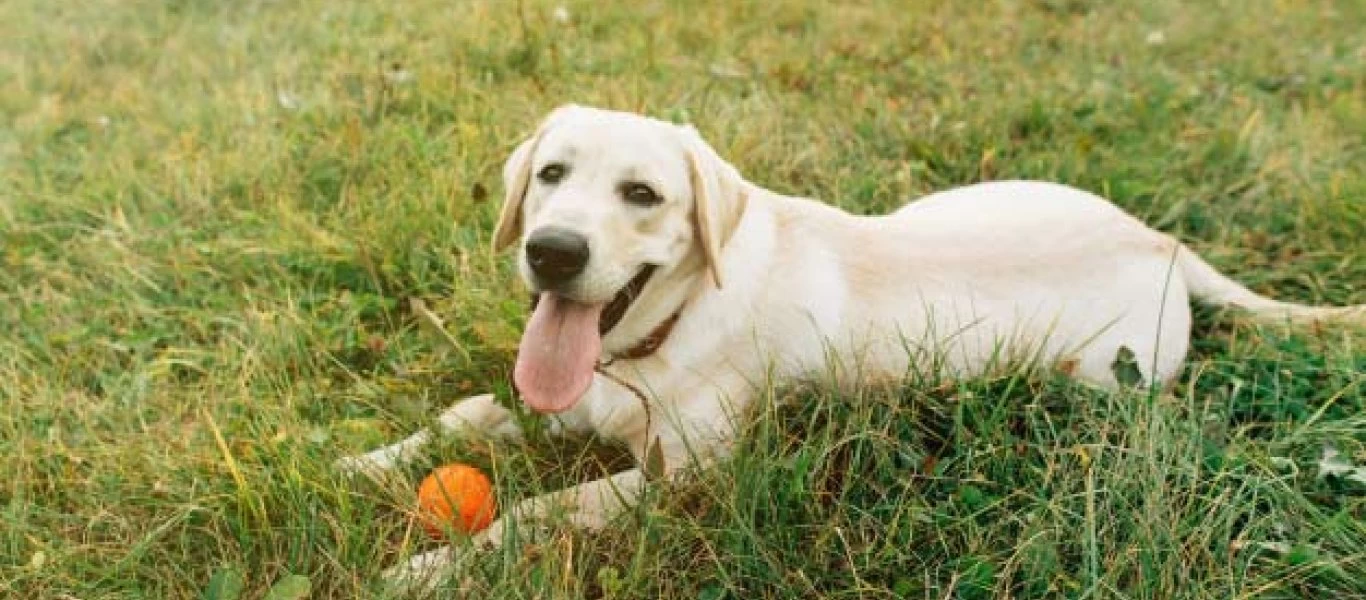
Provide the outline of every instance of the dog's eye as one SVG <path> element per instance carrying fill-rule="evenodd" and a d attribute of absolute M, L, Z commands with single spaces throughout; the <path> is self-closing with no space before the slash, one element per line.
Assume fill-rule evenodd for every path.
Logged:
<path fill-rule="evenodd" d="M 645 184 L 632 182 L 623 184 L 621 188 L 621 195 L 629 203 L 640 206 L 653 206 L 662 202 L 662 198 L 652 189 Z"/>
<path fill-rule="evenodd" d="M 537 178 L 542 182 L 546 184 L 555 184 L 562 180 L 566 172 L 566 167 L 560 163 L 550 163 L 541 168 L 537 174 Z"/>

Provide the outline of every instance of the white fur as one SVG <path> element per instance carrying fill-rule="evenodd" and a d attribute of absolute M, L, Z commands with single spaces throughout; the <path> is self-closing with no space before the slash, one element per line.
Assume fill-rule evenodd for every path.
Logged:
<path fill-rule="evenodd" d="M 900 380 L 910 373 L 965 377 L 1024 363 L 1058 368 L 1107 389 L 1118 386 L 1111 365 L 1122 347 L 1133 351 L 1146 384 L 1162 385 L 1177 376 L 1188 348 L 1191 320 L 1190 297 L 1236 307 L 1268 320 L 1366 320 L 1364 307 L 1318 308 L 1282 303 L 1259 296 L 1220 274 L 1177 241 L 1148 227 L 1098 196 L 1058 184 L 1016 181 L 973 185 L 932 194 L 886 216 L 859 217 L 811 200 L 779 195 L 743 180 L 690 129 L 635 115 L 570 106 L 559 109 L 514 153 L 505 172 L 509 195 L 496 237 L 506 246 L 549 223 L 575 228 L 591 239 L 592 259 L 576 293 L 585 301 L 604 301 L 647 261 L 660 265 L 656 275 L 603 344 L 607 355 L 631 347 L 681 307 L 681 316 L 665 344 L 649 358 L 613 362 L 606 370 L 649 394 L 649 407 L 622 385 L 600 375 L 575 407 L 556 417 L 560 428 L 593 433 L 625 443 L 643 466 L 649 446 L 659 443 L 667 472 L 723 456 L 758 386 L 833 375 L 841 383 Z M 500 545 L 509 522 L 529 523 L 563 507 L 577 526 L 600 527 L 637 495 L 646 477 L 636 469 L 518 504 L 479 537 L 483 543 Z M 518 436 L 514 420 L 488 395 L 457 403 L 439 421 L 443 432 Z M 414 457 L 432 436 L 424 431 L 402 442 L 341 463 L 347 471 L 383 470 Z M 625 205 L 614 191 L 627 175 L 652 182 L 667 200 L 653 209 Z M 388 574 L 397 580 L 425 579 L 451 562 L 451 548 L 416 557 Z M 552 159 L 568 162 L 572 176 L 556 186 L 541 185 L 531 174 Z"/>

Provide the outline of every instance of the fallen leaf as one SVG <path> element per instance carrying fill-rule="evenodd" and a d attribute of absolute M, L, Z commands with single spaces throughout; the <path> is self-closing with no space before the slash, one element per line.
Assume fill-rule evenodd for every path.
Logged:
<path fill-rule="evenodd" d="M 311 581 L 307 576 L 291 574 L 285 577 L 272 586 L 264 597 L 265 600 L 300 600 L 307 597 L 311 591 Z"/>
<path fill-rule="evenodd" d="M 203 597 L 207 600 L 235 600 L 241 596 L 245 586 L 243 576 L 233 568 L 219 568 L 210 579 L 204 590 Z"/>

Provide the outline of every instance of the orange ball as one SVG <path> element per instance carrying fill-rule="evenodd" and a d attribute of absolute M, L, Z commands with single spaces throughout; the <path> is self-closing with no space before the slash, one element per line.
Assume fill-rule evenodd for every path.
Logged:
<path fill-rule="evenodd" d="M 468 534 L 475 533 L 489 526 L 497 512 L 490 481 L 478 468 L 462 464 L 451 464 L 437 468 L 422 481 L 418 490 L 419 513 L 423 527 L 432 537 L 441 538 L 447 530 L 452 529 Z"/>

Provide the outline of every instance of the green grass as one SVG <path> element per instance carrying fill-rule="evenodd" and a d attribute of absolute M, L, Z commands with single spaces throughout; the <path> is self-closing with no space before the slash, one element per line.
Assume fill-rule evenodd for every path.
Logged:
<path fill-rule="evenodd" d="M 307 580 L 314 598 L 374 597 L 379 569 L 432 544 L 409 520 L 412 486 L 345 482 L 329 470 L 332 459 L 408 433 L 461 395 L 506 387 L 525 304 L 507 259 L 487 251 L 506 152 L 550 108 L 568 100 L 690 120 L 753 181 L 862 212 L 881 212 L 926 191 L 987 178 L 1036 177 L 1088 187 L 1192 245 L 1221 268 L 1273 296 L 1322 303 L 1366 303 L 1366 3 L 1338 2 L 1005 0 L 984 3 L 866 0 L 837 7 L 816 1 L 564 3 L 569 22 L 556 22 L 556 3 L 467 0 L 453 2 L 8 0 L 0 4 L 0 511 L 0 596 L 25 598 L 248 598 Z M 449 583 L 479 597 L 748 598 L 807 597 L 1338 598 L 1366 596 L 1366 485 L 1317 475 L 1324 443 L 1366 464 L 1366 337 L 1334 329 L 1288 333 L 1201 310 L 1189 369 L 1171 397 L 1094 393 L 1048 377 L 1015 375 L 938 388 L 914 384 L 841 396 L 819 386 L 775 390 L 730 462 L 649 499 L 616 527 L 596 537 L 564 531 L 547 540 L 479 558 Z M 449 441 L 407 480 L 439 461 L 465 459 L 493 472 L 503 504 L 621 465 L 619 453 L 534 438 L 521 446 Z M 456 349 L 418 323 L 409 299 L 420 298 L 446 321 Z"/>

